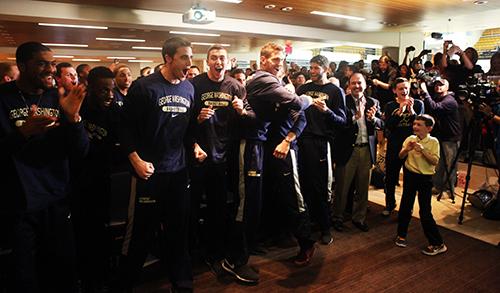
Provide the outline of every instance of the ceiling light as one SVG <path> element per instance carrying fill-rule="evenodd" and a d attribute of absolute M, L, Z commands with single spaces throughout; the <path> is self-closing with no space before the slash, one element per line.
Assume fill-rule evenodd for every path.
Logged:
<path fill-rule="evenodd" d="M 338 18 L 342 18 L 352 20 L 361 21 L 366 20 L 365 18 L 352 16 L 339 14 L 326 12 L 317 11 L 313 11 L 309 13 L 311 14 L 333 17 Z"/>
<path fill-rule="evenodd" d="M 270 10 L 275 8 L 277 6 L 273 4 L 269 4 L 264 6 L 265 9 L 269 9 Z"/>
<path fill-rule="evenodd" d="M 57 58 L 65 58 L 69 59 L 74 58 L 74 56 L 68 55 L 55 55 L 52 57 Z"/>
<path fill-rule="evenodd" d="M 107 41 L 111 41 L 128 42 L 145 42 L 145 40 L 143 39 L 136 39 L 118 38 L 114 38 L 100 37 L 96 37 L 96 40 Z"/>
<path fill-rule="evenodd" d="M 139 46 L 133 46 L 132 49 L 143 50 L 162 50 L 162 47 L 155 47 Z"/>
<path fill-rule="evenodd" d="M 192 45 L 210 46 L 217 44 L 222 46 L 224 47 L 228 47 L 231 45 L 229 44 L 222 44 L 214 43 L 198 42 L 191 42 Z"/>
<path fill-rule="evenodd" d="M 238 4 L 242 2 L 242 0 L 217 0 L 215 1 L 222 2 L 231 3 Z"/>
<path fill-rule="evenodd" d="M 152 63 L 155 61 L 151 60 L 139 60 L 135 59 L 137 60 L 128 60 L 128 62 L 144 63 Z"/>
<path fill-rule="evenodd" d="M 288 12 L 293 10 L 293 7 L 283 7 L 282 6 L 281 11 Z"/>
<path fill-rule="evenodd" d="M 16 60 L 16 58 L 14 57 L 8 57 L 7 60 Z"/>
<path fill-rule="evenodd" d="M 88 47 L 88 45 L 86 44 L 73 44 L 55 43 L 41 43 L 44 45 L 50 47 L 55 47 L 53 46 L 60 47 Z"/>
<path fill-rule="evenodd" d="M 175 34 L 191 35 L 200 36 L 206 36 L 219 37 L 220 35 L 221 34 L 209 33 L 205 33 L 189 32 L 175 31 L 171 31 L 168 33 Z"/>
<path fill-rule="evenodd" d="M 136 59 L 136 57 L 105 57 L 108 59 L 114 59 L 112 60 L 116 59 L 123 60 L 132 59 Z"/>
<path fill-rule="evenodd" d="M 102 60 L 98 59 L 84 58 L 76 58 L 72 59 L 72 61 L 87 62 L 99 62 Z"/>
<path fill-rule="evenodd" d="M 108 28 L 109 27 L 101 26 L 82 25 L 63 24 L 45 23 L 38 23 L 39 26 L 43 26 L 62 27 L 75 28 L 94 29 L 107 30 Z"/>
<path fill-rule="evenodd" d="M 475 0 L 477 1 L 472 2 L 476 5 L 481 5 L 486 4 L 489 2 L 487 1 Z"/>

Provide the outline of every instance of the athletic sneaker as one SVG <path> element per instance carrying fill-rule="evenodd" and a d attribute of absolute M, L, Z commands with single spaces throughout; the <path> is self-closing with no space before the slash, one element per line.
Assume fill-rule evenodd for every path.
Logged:
<path fill-rule="evenodd" d="M 321 233 L 321 244 L 326 245 L 328 245 L 332 243 L 333 242 L 333 238 L 330 231 L 328 230 L 326 230 Z"/>
<path fill-rule="evenodd" d="M 225 274 L 225 270 L 222 267 L 222 261 L 213 261 L 209 259 L 205 259 L 205 262 L 210 269 L 211 271 L 217 278 L 222 276 Z"/>
<path fill-rule="evenodd" d="M 315 245 L 313 244 L 309 249 L 305 250 L 303 250 L 301 249 L 293 261 L 295 265 L 300 266 L 305 266 L 309 264 L 315 251 Z"/>
<path fill-rule="evenodd" d="M 434 245 L 436 246 L 430 245 L 421 251 L 424 254 L 430 256 L 432 256 L 443 253 L 447 251 L 447 247 L 444 243 L 440 245 Z"/>
<path fill-rule="evenodd" d="M 408 244 L 406 239 L 404 238 L 400 238 L 402 237 L 397 236 L 395 242 L 396 246 L 406 248 Z"/>
<path fill-rule="evenodd" d="M 232 275 L 238 280 L 242 282 L 250 285 L 254 285 L 258 283 L 259 279 L 259 274 L 254 270 L 247 265 L 237 266 L 233 264 L 232 264 L 226 259 L 224 259 L 221 263 L 222 267 L 224 270 Z"/>

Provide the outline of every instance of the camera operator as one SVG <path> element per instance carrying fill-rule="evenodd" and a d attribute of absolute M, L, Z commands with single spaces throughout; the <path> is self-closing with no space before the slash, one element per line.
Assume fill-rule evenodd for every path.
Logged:
<path fill-rule="evenodd" d="M 464 51 L 450 40 L 446 40 L 448 41 L 444 41 L 443 48 L 443 53 L 441 63 L 441 71 L 446 77 L 449 81 L 450 85 L 450 90 L 454 92 L 458 91 L 458 86 L 466 83 L 467 79 L 475 73 L 482 73 L 482 69 L 480 69 L 480 66 L 474 66 L 478 59 L 478 53 L 474 48 L 470 47 Z M 460 64 L 456 65 L 452 64 L 449 59 L 455 54 L 460 57 Z"/>
<path fill-rule="evenodd" d="M 494 127 L 495 139 L 495 149 L 497 165 L 498 170 L 500 170 L 500 103 L 498 102 L 500 98 L 500 80 L 498 80 L 496 86 L 495 96 L 491 99 L 496 101 L 492 106 L 482 103 L 479 106 L 479 111 L 485 114 L 486 118 L 493 121 L 495 125 Z"/>
<path fill-rule="evenodd" d="M 440 151 L 441 155 L 433 181 L 435 189 L 433 189 L 434 194 L 440 193 L 450 188 L 450 198 L 454 200 L 454 189 L 456 178 L 456 162 L 455 158 L 457 154 L 460 143 L 461 133 L 461 128 L 459 112 L 459 106 L 452 92 L 449 91 L 449 82 L 445 79 L 438 77 L 434 83 L 434 97 L 431 98 L 425 82 L 421 82 L 420 86 L 424 97 L 425 108 L 436 120 L 436 127 L 434 130 L 434 134 L 440 142 Z"/>
<path fill-rule="evenodd" d="M 373 75 L 372 85 L 373 93 L 374 97 L 379 100 L 381 108 L 385 108 L 385 105 L 389 102 L 393 100 L 394 95 L 391 89 L 391 85 L 397 77 L 397 70 L 391 67 L 390 62 L 390 58 L 387 56 L 382 56 L 379 60 L 379 69 L 377 73 Z"/>

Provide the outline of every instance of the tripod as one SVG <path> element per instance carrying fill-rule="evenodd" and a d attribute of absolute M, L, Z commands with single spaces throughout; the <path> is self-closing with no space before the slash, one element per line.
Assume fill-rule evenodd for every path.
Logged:
<path fill-rule="evenodd" d="M 480 128 L 482 116 L 475 108 L 474 113 L 469 126 L 469 133 L 467 133 L 468 137 L 468 162 L 467 166 L 466 179 L 460 214 L 458 220 L 458 224 L 462 224 L 466 198 L 467 198 L 467 193 L 470 181 L 470 176 L 472 167 L 472 163 L 476 146 L 478 142 L 478 133 L 480 133 Z"/>

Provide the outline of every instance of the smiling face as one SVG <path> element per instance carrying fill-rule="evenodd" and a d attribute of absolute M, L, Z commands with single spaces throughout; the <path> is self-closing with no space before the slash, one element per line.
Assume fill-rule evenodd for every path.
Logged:
<path fill-rule="evenodd" d="M 358 73 L 354 73 L 350 78 L 349 83 L 349 88 L 351 92 L 352 96 L 358 98 L 363 95 L 363 94 L 366 89 L 366 82 L 362 74 Z"/>
<path fill-rule="evenodd" d="M 96 82 L 94 86 L 89 90 L 92 90 L 91 95 L 96 97 L 97 99 L 96 103 L 101 107 L 106 108 L 106 107 L 110 107 L 114 99 L 114 97 L 113 90 L 115 86 L 114 82 L 112 78 L 101 78 L 96 81 Z"/>
<path fill-rule="evenodd" d="M 175 55 L 171 57 L 167 55 L 165 57 L 166 64 L 167 66 L 166 70 L 168 70 L 171 76 L 176 79 L 183 81 L 187 78 L 187 74 L 192 64 L 192 59 L 193 55 L 191 47 L 180 47 L 176 49 Z"/>
<path fill-rule="evenodd" d="M 22 64 L 18 64 L 20 72 L 20 78 L 25 80 L 39 89 L 48 89 L 46 80 L 48 76 L 54 76 L 56 69 L 56 62 L 54 59 L 52 51 L 40 51 L 33 54 L 31 59 Z"/>
<path fill-rule="evenodd" d="M 128 89 L 130 86 L 132 82 L 132 77 L 130 69 L 127 67 L 121 67 L 116 74 L 115 79 L 117 87 L 121 89 Z"/>
<path fill-rule="evenodd" d="M 209 77 L 213 80 L 219 80 L 224 77 L 225 71 L 228 65 L 228 61 L 227 52 L 225 49 L 213 49 L 208 52 L 207 63 L 209 69 L 208 73 Z"/>
<path fill-rule="evenodd" d="M 260 66 L 261 70 L 263 70 L 277 76 L 280 71 L 282 68 L 284 59 L 284 55 L 283 51 L 279 50 L 274 50 L 270 55 L 269 57 L 261 56 L 260 59 Z"/>
<path fill-rule="evenodd" d="M 324 73 L 325 75 L 327 69 L 319 65 L 318 63 L 313 62 L 311 63 L 310 64 L 310 78 L 312 82 L 316 83 L 321 81 L 323 77 Z"/>
<path fill-rule="evenodd" d="M 410 83 L 406 81 L 402 82 L 399 82 L 393 90 L 393 91 L 396 95 L 398 99 L 403 100 L 409 98 L 410 88 Z"/>

